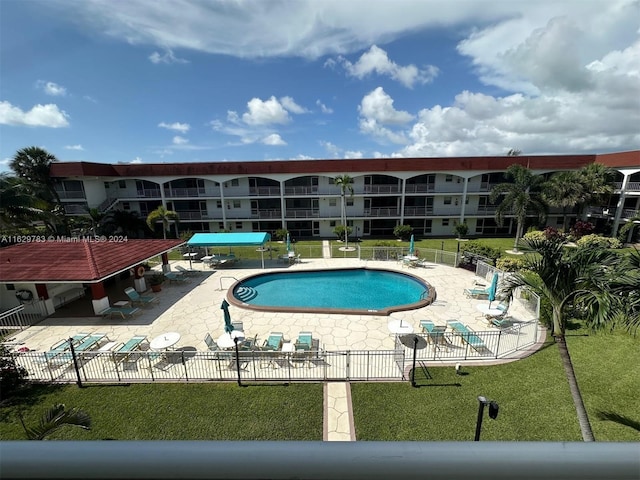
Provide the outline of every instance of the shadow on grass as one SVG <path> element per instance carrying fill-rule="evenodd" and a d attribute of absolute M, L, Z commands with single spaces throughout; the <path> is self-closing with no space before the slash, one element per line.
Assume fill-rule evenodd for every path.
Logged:
<path fill-rule="evenodd" d="M 438 380 L 433 376 L 432 376 L 425 364 L 421 364 L 418 368 L 416 368 L 414 383 L 416 388 L 427 387 L 462 387 L 461 383 L 455 382 L 445 382 L 433 383 L 429 380 Z M 409 372 L 410 377 L 412 372 Z"/>
<path fill-rule="evenodd" d="M 40 404 L 44 396 L 66 387 L 67 385 L 57 384 L 34 383 L 26 383 L 23 387 L 17 390 L 9 397 L 3 400 L 0 404 L 0 423 L 6 423 L 10 421 L 12 416 L 10 407 L 18 407 L 22 409 L 32 406 Z"/>
<path fill-rule="evenodd" d="M 640 432 L 640 421 L 635 420 L 629 417 L 612 412 L 598 411 L 597 416 L 600 420 L 609 421 L 625 426 L 629 427 L 635 430 Z"/>

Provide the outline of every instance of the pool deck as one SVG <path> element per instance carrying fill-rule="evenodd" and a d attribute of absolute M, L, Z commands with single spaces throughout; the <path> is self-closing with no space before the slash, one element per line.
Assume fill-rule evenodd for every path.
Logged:
<path fill-rule="evenodd" d="M 150 339 L 167 332 L 176 331 L 182 335 L 176 347 L 192 347 L 197 350 L 207 350 L 203 339 L 208 332 L 215 339 L 224 332 L 223 312 L 220 307 L 229 287 L 236 281 L 250 275 L 272 271 L 289 271 L 332 268 L 367 267 L 401 271 L 425 278 L 437 291 L 437 299 L 433 304 L 416 310 L 393 313 L 389 316 L 271 312 L 254 311 L 231 305 L 229 309 L 232 321 L 242 321 L 247 338 L 257 336 L 259 346 L 273 332 L 282 332 L 286 341 L 295 341 L 300 331 L 311 331 L 320 342 L 321 348 L 327 350 L 390 350 L 394 348 L 394 335 L 388 330 L 388 322 L 399 319 L 412 325 L 415 332 L 420 332 L 420 320 L 431 320 L 437 325 L 445 325 L 448 320 L 459 320 L 477 331 L 490 330 L 476 307 L 488 301 L 465 298 L 463 290 L 472 286 L 475 275 L 463 269 L 434 264 L 426 267 L 407 268 L 393 261 L 363 261 L 356 259 L 331 259 L 313 258 L 287 267 L 270 260 L 263 271 L 258 262 L 244 261 L 234 268 L 214 270 L 195 262 L 193 268 L 202 270 L 202 274 L 192 276 L 184 283 L 165 283 L 154 306 L 141 309 L 141 313 L 128 319 L 92 317 L 50 317 L 36 325 L 14 335 L 15 340 L 32 350 L 45 351 L 58 341 L 81 332 L 92 333 L 97 332 L 106 333 L 112 341 L 125 341 L 133 335 L 145 335 Z M 519 322 L 531 320 L 530 313 L 513 305 L 508 313 Z M 188 266 L 188 262 L 175 261 L 170 264 Z"/>

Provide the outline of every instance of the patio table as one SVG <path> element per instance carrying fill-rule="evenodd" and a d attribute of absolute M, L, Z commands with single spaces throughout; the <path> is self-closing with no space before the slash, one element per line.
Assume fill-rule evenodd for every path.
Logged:
<path fill-rule="evenodd" d="M 226 333 L 222 334 L 216 341 L 219 347 L 225 349 L 232 349 L 235 345 L 234 338 L 238 338 L 239 342 L 244 340 L 245 336 L 244 332 L 240 330 L 233 330 L 230 334 Z"/>
<path fill-rule="evenodd" d="M 165 350 L 174 345 L 179 341 L 181 337 L 180 333 L 176 332 L 169 332 L 158 336 L 154 338 L 150 343 L 150 348 L 154 350 Z"/>
<path fill-rule="evenodd" d="M 397 334 L 404 334 L 413 333 L 414 330 L 412 325 L 408 322 L 403 320 L 392 320 L 388 323 L 388 327 L 391 332 Z"/>

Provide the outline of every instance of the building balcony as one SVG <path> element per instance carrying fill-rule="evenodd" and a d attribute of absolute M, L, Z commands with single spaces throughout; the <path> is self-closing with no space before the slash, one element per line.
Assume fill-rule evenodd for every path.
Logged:
<path fill-rule="evenodd" d="M 425 207 L 416 207 L 412 206 L 410 207 L 405 207 L 404 212 L 404 217 L 424 217 L 428 215 L 433 215 L 433 206 Z"/>
<path fill-rule="evenodd" d="M 397 194 L 401 192 L 399 184 L 377 184 L 375 185 L 367 185 L 356 187 L 354 187 L 354 192 L 358 194 L 368 194 L 366 195 L 375 194 Z"/>
<path fill-rule="evenodd" d="M 309 186 L 285 186 L 284 191 L 285 195 L 292 196 L 304 196 L 313 195 L 317 196 L 319 194 L 319 190 L 317 185 Z"/>
<path fill-rule="evenodd" d="M 399 209 L 395 207 L 375 207 L 373 208 L 365 209 L 363 213 L 363 217 L 399 217 L 400 213 Z"/>
<path fill-rule="evenodd" d="M 436 191 L 435 184 L 431 183 L 426 184 L 422 183 L 420 184 L 406 184 L 405 189 L 405 194 L 424 193 L 433 193 Z"/>
<path fill-rule="evenodd" d="M 282 216 L 282 211 L 279 209 L 252 209 L 251 216 L 254 219 L 280 219 Z"/>
<path fill-rule="evenodd" d="M 280 188 L 277 186 L 265 186 L 261 187 L 251 187 L 249 190 L 249 194 L 252 196 L 280 196 Z"/>
<path fill-rule="evenodd" d="M 74 199 L 86 199 L 86 195 L 84 191 L 57 191 L 58 196 L 61 200 Z"/>
<path fill-rule="evenodd" d="M 315 209 L 287 209 L 285 215 L 285 219 L 304 218 L 320 218 L 319 211 Z"/>
<path fill-rule="evenodd" d="M 180 221 L 187 220 L 212 220 L 212 215 L 207 212 L 199 211 L 187 211 L 179 210 L 175 212 L 179 215 Z"/>
<path fill-rule="evenodd" d="M 88 213 L 88 207 L 86 204 L 82 205 L 74 204 L 67 204 L 69 205 L 64 205 L 64 210 L 65 214 L 70 215 L 87 215 Z"/>
<path fill-rule="evenodd" d="M 216 189 L 206 189 L 194 187 L 195 188 L 165 188 L 164 193 L 166 198 L 174 198 L 197 197 L 220 197 L 220 192 Z"/>

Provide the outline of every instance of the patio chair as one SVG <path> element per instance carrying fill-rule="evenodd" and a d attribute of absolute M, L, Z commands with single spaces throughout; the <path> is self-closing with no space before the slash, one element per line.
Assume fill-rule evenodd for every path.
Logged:
<path fill-rule="evenodd" d="M 232 322 L 233 330 L 236 331 L 244 331 L 243 324 L 243 322 L 239 322 Z"/>
<path fill-rule="evenodd" d="M 62 339 L 54 344 L 44 355 L 44 360 L 48 362 L 48 361 L 52 360 L 57 357 L 62 355 L 70 349 L 69 339 Z M 71 337 L 75 347 L 80 342 L 89 335 L 85 333 L 80 333 Z"/>
<path fill-rule="evenodd" d="M 130 317 L 136 314 L 142 310 L 136 307 L 119 307 L 111 306 L 106 309 L 100 312 L 100 316 L 112 318 L 115 315 L 119 315 L 123 320 L 128 317 Z"/>
<path fill-rule="evenodd" d="M 487 346 L 481 338 L 477 336 L 475 332 L 467 326 L 457 321 L 449 321 L 448 324 L 453 330 L 457 335 L 459 335 L 463 342 L 467 344 L 479 352 L 482 350 L 488 350 Z"/>
<path fill-rule="evenodd" d="M 116 367 L 122 363 L 128 362 L 136 352 L 142 351 L 141 346 L 147 339 L 147 337 L 143 335 L 136 335 L 118 347 L 114 348 L 109 354 L 109 358 Z"/>
<path fill-rule="evenodd" d="M 243 341 L 240 347 L 240 350 L 246 351 L 250 351 L 255 349 L 257 344 L 257 334 L 255 337 L 246 339 L 247 340 Z"/>
<path fill-rule="evenodd" d="M 473 298 L 477 299 L 484 298 L 488 298 L 489 294 L 489 289 L 488 287 L 486 288 L 466 288 L 464 291 L 465 296 L 468 298 Z"/>
<path fill-rule="evenodd" d="M 277 351 L 281 349 L 283 341 L 283 333 L 279 332 L 272 332 L 269 336 L 267 340 L 265 340 L 263 347 L 266 350 L 272 350 Z"/>
<path fill-rule="evenodd" d="M 140 295 L 133 287 L 127 287 L 124 291 L 127 296 L 130 300 L 133 306 L 137 305 L 144 306 L 152 303 L 158 300 L 157 296 L 149 295 Z"/>
<path fill-rule="evenodd" d="M 169 272 L 164 274 L 165 278 L 169 279 L 169 284 L 174 283 L 180 284 L 178 283 L 184 283 L 188 280 L 182 274 L 178 274 L 173 272 Z"/>
<path fill-rule="evenodd" d="M 435 326 L 433 322 L 427 320 L 423 320 L 419 322 L 424 333 L 432 333 Z"/>
<path fill-rule="evenodd" d="M 311 350 L 313 343 L 313 338 L 311 332 L 300 332 L 297 340 L 295 343 L 296 350 Z"/>
<path fill-rule="evenodd" d="M 210 351 L 217 351 L 215 352 L 221 351 L 220 347 L 218 345 L 211 335 L 208 332 L 205 336 L 204 341 Z"/>

